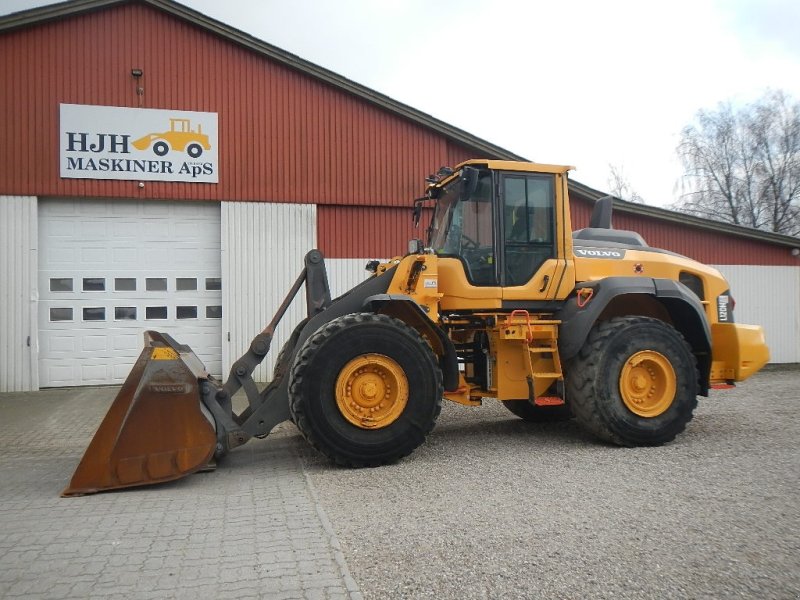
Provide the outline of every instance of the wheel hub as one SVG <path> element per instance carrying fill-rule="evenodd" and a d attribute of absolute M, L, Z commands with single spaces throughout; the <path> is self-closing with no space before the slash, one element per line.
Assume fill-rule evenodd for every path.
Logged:
<path fill-rule="evenodd" d="M 663 355 L 655 351 L 645 350 L 636 353 L 629 357 L 622 369 L 620 377 L 619 386 L 622 399 L 625 405 L 630 411 L 639 416 L 652 418 L 660 415 L 667 411 L 674 400 L 676 392 L 676 377 L 675 372 L 669 360 Z"/>
<path fill-rule="evenodd" d="M 395 361 L 387 356 L 379 354 L 366 354 L 355 358 L 348 362 L 340 372 L 336 382 L 336 403 L 343 417 L 352 424 L 363 429 L 376 429 L 385 427 L 393 423 L 403 412 L 408 400 L 408 382 L 402 367 Z"/>

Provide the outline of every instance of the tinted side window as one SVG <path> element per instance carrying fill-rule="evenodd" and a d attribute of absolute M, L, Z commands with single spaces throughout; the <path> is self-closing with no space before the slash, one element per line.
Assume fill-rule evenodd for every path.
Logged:
<path fill-rule="evenodd" d="M 503 181 L 504 262 L 505 285 L 522 285 L 528 282 L 545 260 L 554 256 L 554 178 L 550 175 L 505 175 Z"/>

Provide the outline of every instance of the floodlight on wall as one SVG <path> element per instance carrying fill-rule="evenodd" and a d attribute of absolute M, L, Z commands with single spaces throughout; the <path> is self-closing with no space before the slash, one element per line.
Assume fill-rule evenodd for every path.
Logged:
<path fill-rule="evenodd" d="M 800 256 L 800 248 L 793 248 L 790 253 L 791 253 L 792 256 L 796 257 Z"/>
<path fill-rule="evenodd" d="M 131 74 L 136 82 L 136 93 L 139 99 L 138 103 L 141 108 L 142 104 L 142 98 L 144 93 L 144 89 L 141 82 L 141 79 L 143 75 L 143 70 L 140 68 L 131 68 Z"/>

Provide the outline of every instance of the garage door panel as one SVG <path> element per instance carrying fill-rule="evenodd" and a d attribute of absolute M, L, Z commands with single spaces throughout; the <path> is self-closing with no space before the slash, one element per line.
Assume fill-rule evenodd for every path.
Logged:
<path fill-rule="evenodd" d="M 144 208 L 146 216 L 152 217 L 156 216 L 163 217 L 177 216 L 186 217 L 186 212 L 182 210 L 183 206 L 179 204 L 167 205 L 169 204 L 160 204 L 144 207 L 140 207 L 140 211 Z"/>
<path fill-rule="evenodd" d="M 106 264 L 108 248 L 82 248 L 80 256 L 80 260 L 83 266 L 88 267 L 102 267 Z"/>
<path fill-rule="evenodd" d="M 108 226 L 105 222 L 88 220 L 81 223 L 79 229 L 80 236 L 84 239 L 107 239 L 109 236 L 107 230 Z"/>
<path fill-rule="evenodd" d="M 111 256 L 113 261 L 117 269 L 128 268 L 135 268 L 138 263 L 138 249 L 133 246 L 112 247 Z"/>
<path fill-rule="evenodd" d="M 53 355 L 61 353 L 66 353 L 71 356 L 76 350 L 75 343 L 75 338 L 71 335 L 59 335 L 55 334 L 47 337 L 47 346 L 46 351 L 48 355 Z"/>
<path fill-rule="evenodd" d="M 41 254 L 42 258 L 50 265 L 72 265 L 77 263 L 76 256 L 76 251 L 70 248 L 64 247 L 58 250 L 46 248 Z"/>
<path fill-rule="evenodd" d="M 221 309 L 206 310 L 208 306 L 221 307 L 220 285 L 206 289 L 205 280 L 220 281 L 220 209 L 218 204 L 121 201 L 86 201 L 84 207 L 57 200 L 42 202 L 40 223 L 41 257 L 39 273 L 40 371 L 42 375 L 41 387 L 114 383 L 122 383 L 142 350 L 144 330 L 151 329 L 168 333 L 178 341 L 192 347 L 212 374 L 221 375 Z"/>
<path fill-rule="evenodd" d="M 115 351 L 124 351 L 126 355 L 130 355 L 130 351 L 135 351 L 139 349 L 140 343 L 140 336 L 134 335 L 119 335 L 121 334 L 113 335 L 112 333 L 112 346 Z"/>
<path fill-rule="evenodd" d="M 39 360 L 40 375 L 43 381 L 48 381 L 47 385 L 53 387 L 69 386 L 78 384 L 74 383 L 77 377 L 73 363 L 66 364 L 66 363 L 47 359 Z"/>
<path fill-rule="evenodd" d="M 40 205 L 39 209 L 40 215 L 44 217 L 48 220 L 53 220 L 54 217 L 63 216 L 74 216 L 78 214 L 76 206 L 77 202 L 74 200 L 58 199 L 49 201 L 46 206 Z"/>
<path fill-rule="evenodd" d="M 76 230 L 78 225 L 72 221 L 64 219 L 55 219 L 42 225 L 44 233 L 49 237 L 60 239 L 72 239 L 76 237 Z"/>
<path fill-rule="evenodd" d="M 105 330 L 99 335 L 85 335 L 81 337 L 81 352 L 104 353 L 108 350 L 107 338 Z"/>
<path fill-rule="evenodd" d="M 199 240 L 201 237 L 201 227 L 199 222 L 183 222 L 181 223 L 175 223 L 173 226 L 175 231 L 175 235 L 179 236 L 181 239 L 186 240 L 190 239 Z"/>
<path fill-rule="evenodd" d="M 126 219 L 124 220 L 116 221 L 111 225 L 114 237 L 115 239 L 123 240 L 136 239 L 137 235 L 138 235 L 136 230 L 139 225 L 134 219 Z"/>
<path fill-rule="evenodd" d="M 115 217 L 138 217 L 142 212 L 142 208 L 141 204 L 125 202 L 126 203 L 111 203 L 111 214 Z"/>
<path fill-rule="evenodd" d="M 170 262 L 177 266 L 181 266 L 191 264 L 195 262 L 200 251 L 194 249 L 182 248 L 184 249 L 179 248 L 170 254 Z"/>
<path fill-rule="evenodd" d="M 110 214 L 111 210 L 110 204 L 106 201 L 88 200 L 84 201 L 76 201 L 73 205 L 74 214 L 80 215 L 82 217 L 95 218 L 105 216 Z"/>
<path fill-rule="evenodd" d="M 106 364 L 95 364 L 97 363 L 87 364 L 83 363 L 80 367 L 81 384 L 83 385 L 102 384 L 107 383 L 110 378 L 109 375 L 110 365 Z"/>
<path fill-rule="evenodd" d="M 143 224 L 143 230 L 140 234 L 140 239 L 145 242 L 158 241 L 164 241 L 169 239 L 171 234 L 170 229 L 170 224 L 167 222 L 149 220 Z"/>

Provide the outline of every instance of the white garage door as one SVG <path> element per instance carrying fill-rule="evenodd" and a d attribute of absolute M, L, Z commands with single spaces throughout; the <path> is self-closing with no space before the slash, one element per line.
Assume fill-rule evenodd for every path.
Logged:
<path fill-rule="evenodd" d="M 221 374 L 221 308 L 220 205 L 215 203 L 108 200 L 42 200 L 39 205 L 39 371 L 41 387 L 122 383 L 143 347 L 143 331 L 150 329 L 168 333 L 181 343 L 190 345 L 212 374 Z"/>

